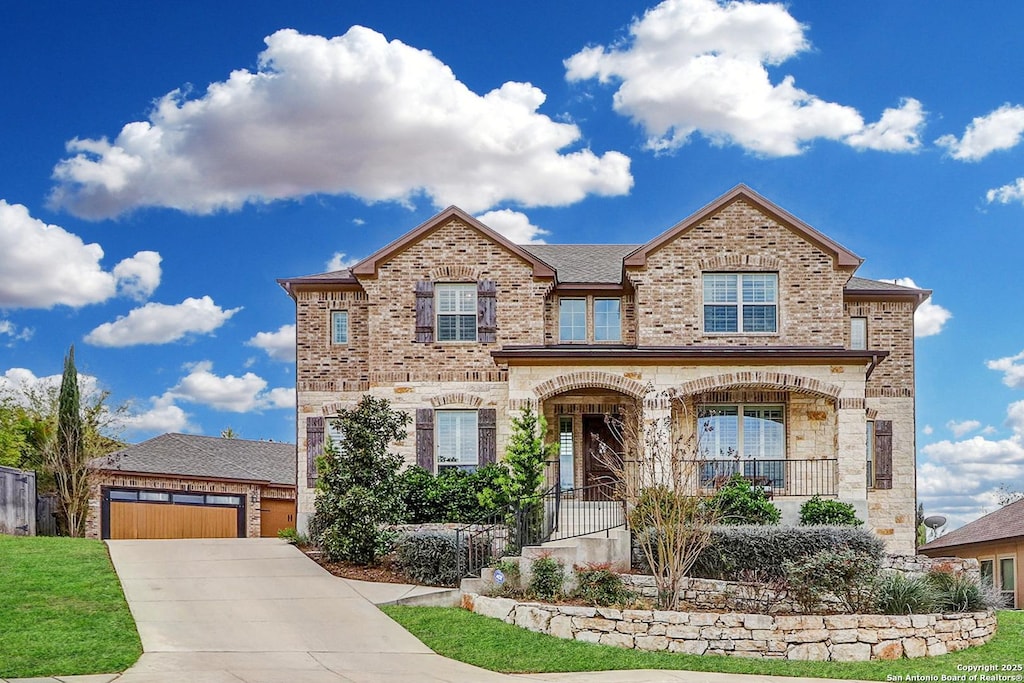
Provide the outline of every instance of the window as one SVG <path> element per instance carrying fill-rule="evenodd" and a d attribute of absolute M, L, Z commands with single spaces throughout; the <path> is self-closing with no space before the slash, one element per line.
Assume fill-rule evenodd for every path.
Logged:
<path fill-rule="evenodd" d="M 999 588 L 1003 601 L 1004 606 L 1008 608 L 1016 608 L 1015 595 L 1015 559 L 1012 557 L 1003 557 L 999 559 Z"/>
<path fill-rule="evenodd" d="M 993 559 L 982 559 L 980 562 L 980 573 L 982 586 L 989 589 L 994 588 L 995 584 L 994 561 Z"/>
<path fill-rule="evenodd" d="M 563 342 L 585 342 L 587 338 L 586 321 L 586 299 L 580 298 L 569 299 L 559 298 L 559 339 Z"/>
<path fill-rule="evenodd" d="M 785 484 L 785 439 L 784 410 L 782 405 L 711 405 L 702 407 L 698 423 L 699 452 L 703 461 L 701 479 L 703 487 L 715 485 L 715 480 L 738 473 L 761 485 L 783 488 Z"/>
<path fill-rule="evenodd" d="M 774 273 L 709 273 L 703 275 L 704 332 L 777 332 L 777 327 L 778 276 Z"/>
<path fill-rule="evenodd" d="M 574 488 L 574 456 L 573 423 L 572 417 L 559 417 L 559 473 L 560 487 L 565 490 Z"/>
<path fill-rule="evenodd" d="M 205 498 L 208 505 L 218 505 L 241 506 L 241 499 L 239 496 L 229 495 L 206 495 Z"/>
<path fill-rule="evenodd" d="M 201 494 L 183 494 L 175 493 L 173 496 L 173 502 L 176 503 L 197 504 L 201 505 L 205 503 L 205 496 Z"/>
<path fill-rule="evenodd" d="M 468 470 L 474 470 L 478 464 L 478 415 L 476 411 L 464 410 L 442 411 L 435 411 L 436 429 L 436 463 L 439 471 L 446 468 L 456 468 Z"/>
<path fill-rule="evenodd" d="M 160 502 L 170 502 L 170 494 L 165 492 L 147 491 L 141 491 L 137 494 L 140 501 Z"/>
<path fill-rule="evenodd" d="M 867 318 L 861 317 L 851 317 L 850 340 L 850 349 L 857 350 L 863 350 L 867 348 Z"/>
<path fill-rule="evenodd" d="M 436 284 L 435 290 L 437 317 L 437 341 L 477 341 L 477 284 Z"/>
<path fill-rule="evenodd" d="M 348 344 L 348 311 L 332 311 L 331 316 L 332 343 L 337 344 Z"/>
<path fill-rule="evenodd" d="M 138 491 L 112 490 L 109 493 L 109 499 L 112 501 L 138 501 Z"/>
<path fill-rule="evenodd" d="M 620 298 L 600 298 L 594 300 L 594 342 L 617 342 L 621 340 L 621 329 Z"/>

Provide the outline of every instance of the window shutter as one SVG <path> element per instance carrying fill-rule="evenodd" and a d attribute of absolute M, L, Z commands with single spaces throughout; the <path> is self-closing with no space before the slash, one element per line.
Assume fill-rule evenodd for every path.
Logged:
<path fill-rule="evenodd" d="M 480 466 L 496 462 L 496 409 L 482 409 L 478 410 L 478 457 Z"/>
<path fill-rule="evenodd" d="M 431 472 L 434 472 L 434 411 L 429 408 L 416 409 L 416 459 L 417 465 Z"/>
<path fill-rule="evenodd" d="M 316 462 L 317 458 L 323 455 L 324 443 L 325 418 L 320 416 L 306 418 L 306 445 L 307 449 L 306 478 L 308 488 L 315 487 L 317 476 L 317 469 Z"/>
<path fill-rule="evenodd" d="M 892 489 L 892 421 L 875 420 L 875 489 Z"/>
<path fill-rule="evenodd" d="M 434 341 L 434 289 L 432 281 L 417 281 L 415 291 L 415 342 L 422 343 L 430 343 Z"/>
<path fill-rule="evenodd" d="M 477 285 L 478 321 L 478 340 L 482 343 L 494 343 L 496 339 L 496 284 L 494 280 L 480 280 Z"/>

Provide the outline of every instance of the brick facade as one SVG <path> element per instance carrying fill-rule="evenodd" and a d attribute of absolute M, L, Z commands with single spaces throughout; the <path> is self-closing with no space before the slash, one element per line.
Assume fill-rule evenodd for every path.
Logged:
<path fill-rule="evenodd" d="M 421 408 L 496 409 L 498 454 L 504 450 L 510 414 L 527 404 L 545 413 L 553 437 L 559 416 L 598 413 L 637 399 L 648 417 L 669 416 L 672 401 L 725 402 L 750 399 L 786 406 L 786 458 L 837 458 L 839 498 L 850 501 L 896 552 L 912 553 L 914 525 L 914 397 L 913 316 L 919 289 L 848 296 L 843 293 L 860 259 L 742 186 L 622 260 L 622 283 L 560 287 L 556 272 L 457 210 L 449 209 L 355 266 L 345 280 L 319 285 L 315 277 L 281 281 L 296 302 L 297 346 L 299 526 L 313 509 L 314 491 L 306 486 L 306 417 L 335 415 L 338 409 L 354 405 L 364 393 L 385 397 L 410 414 Z M 492 280 L 497 290 L 495 342 L 416 342 L 417 338 L 417 283 L 469 283 Z M 704 333 L 702 273 L 776 273 L 778 278 L 777 333 Z M 892 489 L 872 491 L 867 484 L 868 420 L 892 421 Z M 594 353 L 593 300 L 602 297 L 621 297 L 622 343 L 600 353 Z M 559 297 L 584 298 L 587 302 L 587 343 L 559 344 Z M 349 310 L 349 342 L 343 347 L 330 343 L 330 311 Z M 868 352 L 850 353 L 850 317 L 868 317 Z M 408 437 L 396 447 L 409 463 L 416 462 L 415 429 L 411 424 Z M 501 354 L 517 347 L 559 350 L 560 356 Z M 641 349 L 676 348 L 680 353 L 642 357 Z M 719 349 L 718 355 L 689 354 L 686 349 Z M 574 444 L 578 453 L 582 437 L 574 422 Z M 767 352 L 754 356 L 741 354 L 759 348 Z"/>

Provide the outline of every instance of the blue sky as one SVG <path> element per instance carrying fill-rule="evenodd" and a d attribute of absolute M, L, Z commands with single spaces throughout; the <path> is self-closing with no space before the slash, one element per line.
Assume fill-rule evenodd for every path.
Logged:
<path fill-rule="evenodd" d="M 995 488 L 1024 489 L 1024 306 L 1018 272 L 1024 239 L 1024 58 L 1019 39 L 1024 5 L 1003 2 L 719 3 L 709 0 L 665 2 L 369 3 L 70 3 L 41 1 L 7 6 L 0 39 L 0 320 L 0 384 L 9 392 L 56 375 L 68 345 L 76 344 L 80 370 L 131 408 L 124 436 L 134 441 L 169 430 L 216 434 L 229 425 L 243 437 L 292 441 L 294 365 L 289 355 L 293 306 L 274 278 L 312 273 L 365 256 L 450 203 L 459 205 L 518 241 L 634 243 L 647 240 L 742 181 L 866 259 L 861 277 L 906 279 L 935 292 L 917 321 L 919 492 L 928 512 L 948 514 L 952 527 L 996 508 Z"/>

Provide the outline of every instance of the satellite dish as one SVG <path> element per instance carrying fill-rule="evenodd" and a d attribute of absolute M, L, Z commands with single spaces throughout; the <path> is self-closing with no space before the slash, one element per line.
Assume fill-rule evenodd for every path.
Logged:
<path fill-rule="evenodd" d="M 924 525 L 933 531 L 943 526 L 947 523 L 947 517 L 939 515 L 933 515 L 935 516 L 930 516 L 924 519 Z"/>

